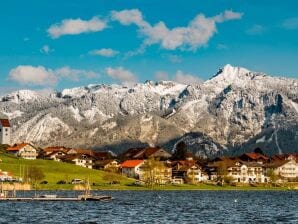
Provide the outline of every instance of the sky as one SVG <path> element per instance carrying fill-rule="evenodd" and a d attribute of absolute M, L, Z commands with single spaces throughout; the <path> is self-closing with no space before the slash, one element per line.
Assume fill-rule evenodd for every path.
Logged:
<path fill-rule="evenodd" d="M 264 72 L 273 75 L 298 78 L 298 2 L 290 0 L 246 0 L 173 0 L 169 1 L 151 0 L 39 0 L 1 0 L 0 5 L 0 95 L 19 89 L 50 90 L 58 90 L 91 84 L 105 83 L 110 84 L 114 83 L 127 85 L 148 80 L 171 80 L 187 84 L 209 79 L 220 68 L 227 64 L 244 67 L 254 71 Z"/>

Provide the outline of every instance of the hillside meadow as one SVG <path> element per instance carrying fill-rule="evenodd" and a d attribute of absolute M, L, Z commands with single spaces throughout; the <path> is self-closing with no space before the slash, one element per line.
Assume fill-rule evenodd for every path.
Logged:
<path fill-rule="evenodd" d="M 256 187 L 246 186 L 218 186 L 207 184 L 202 184 L 194 185 L 190 184 L 176 185 L 156 186 L 152 188 L 141 186 L 136 186 L 133 184 L 135 180 L 123 176 L 119 174 L 113 177 L 119 181 L 119 184 L 115 184 L 113 185 L 109 184 L 109 179 L 110 173 L 99 170 L 85 168 L 67 163 L 58 162 L 50 160 L 43 160 L 39 159 L 35 160 L 26 160 L 7 153 L 2 149 L 0 149 L 0 169 L 3 171 L 7 171 L 12 173 L 14 177 L 23 177 L 29 167 L 36 167 L 42 171 L 44 175 L 44 179 L 39 182 L 47 181 L 47 184 L 37 184 L 37 190 L 74 190 L 76 185 L 70 184 L 71 180 L 76 179 L 89 180 L 92 189 L 97 190 L 286 190 L 290 188 L 286 187 L 280 187 L 260 186 Z M 56 184 L 60 181 L 65 181 L 67 184 Z M 82 187 L 77 189 L 82 189 Z"/>

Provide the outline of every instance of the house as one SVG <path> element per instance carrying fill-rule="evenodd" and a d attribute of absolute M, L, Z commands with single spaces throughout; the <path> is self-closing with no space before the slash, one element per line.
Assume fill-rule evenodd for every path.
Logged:
<path fill-rule="evenodd" d="M 271 169 L 273 170 L 276 175 L 282 178 L 290 180 L 294 180 L 298 178 L 298 166 L 297 162 L 296 157 L 295 155 L 291 155 L 287 156 L 283 156 L 283 159 L 275 159 L 273 160 L 269 163 L 265 165 L 265 167 L 267 171 Z"/>
<path fill-rule="evenodd" d="M 161 160 L 165 160 L 169 159 L 172 155 L 165 150 L 159 147 L 147 147 L 145 148 L 133 148 L 129 149 L 125 152 L 122 154 L 122 158 L 131 159 L 135 159 L 139 160 L 151 158 L 157 158 Z"/>
<path fill-rule="evenodd" d="M 97 151 L 89 149 L 76 149 L 72 148 L 67 150 L 67 154 L 73 155 L 76 154 L 87 154 L 94 157 L 97 160 L 102 160 L 111 159 L 115 157 L 110 151 Z"/>
<path fill-rule="evenodd" d="M 94 151 L 89 149 L 76 149 L 72 148 L 68 150 L 67 149 L 67 154 L 71 155 L 78 154 L 84 154 L 88 155 L 87 154 L 91 156 L 93 156 Z"/>
<path fill-rule="evenodd" d="M 77 153 L 79 154 L 71 154 L 65 155 L 65 156 L 60 158 L 61 161 L 75 164 L 75 165 L 91 169 L 93 168 L 93 166 L 95 159 L 94 157 L 89 155 L 90 154 L 81 154 Z"/>
<path fill-rule="evenodd" d="M 116 156 L 115 154 L 109 151 L 93 151 L 92 155 L 98 160 L 110 160 L 115 158 Z"/>
<path fill-rule="evenodd" d="M 233 182 L 244 183 L 261 183 L 268 182 L 269 178 L 265 176 L 265 172 L 263 168 L 263 165 L 258 162 L 253 162 L 235 161 L 234 163 L 227 166 L 228 176 L 232 177 L 233 181 Z"/>
<path fill-rule="evenodd" d="M 69 149 L 70 151 L 70 148 L 67 148 L 63 146 L 50 146 L 52 147 L 47 147 L 42 150 L 44 155 L 46 156 L 55 152 L 62 152 L 66 153 Z"/>
<path fill-rule="evenodd" d="M 12 146 L 7 148 L 7 150 L 8 152 L 20 157 L 25 158 L 23 159 L 28 159 L 35 160 L 37 158 L 38 154 L 37 150 L 32 144 L 28 143 L 23 143 L 19 144 L 15 144 Z"/>
<path fill-rule="evenodd" d="M 64 151 L 55 151 L 45 156 L 43 159 L 48 159 L 56 161 L 61 161 L 61 157 L 62 158 L 68 154 Z"/>
<path fill-rule="evenodd" d="M 145 160 L 125 160 L 121 165 L 122 174 L 128 177 L 134 178 L 138 179 L 141 171 L 140 167 L 144 164 Z"/>
<path fill-rule="evenodd" d="M 226 164 L 234 163 L 232 162 L 236 159 L 233 158 L 223 157 L 217 157 L 208 163 L 206 167 L 206 172 L 208 173 L 209 179 L 209 180 L 213 181 L 217 181 L 219 179 L 223 172 L 222 171 L 226 172 L 227 166 L 226 168 Z"/>
<path fill-rule="evenodd" d="M 176 161 L 172 162 L 172 173 L 173 179 L 183 179 L 185 183 L 186 182 L 190 182 L 195 183 L 206 181 L 208 180 L 208 176 L 207 173 L 205 173 L 202 167 L 195 162 L 197 161 L 191 160 L 183 160 L 181 161 Z"/>
<path fill-rule="evenodd" d="M 114 172 L 118 172 L 120 166 L 117 160 L 113 159 L 108 159 L 104 160 L 99 160 L 95 161 L 94 166 L 93 168 L 96 169 L 108 171 Z"/>
<path fill-rule="evenodd" d="M 0 182 L 13 181 L 14 178 L 13 177 L 12 173 L 0 170 Z"/>
<path fill-rule="evenodd" d="M 0 144 L 5 144 L 9 145 L 10 143 L 10 128 L 11 128 L 9 120 L 4 118 L 5 119 L 1 118 L 0 121 Z"/>
<path fill-rule="evenodd" d="M 211 180 L 215 180 L 222 179 L 226 176 L 230 177 L 232 178 L 232 182 L 245 183 L 261 183 L 268 182 L 268 178 L 265 175 L 264 165 L 259 162 L 249 162 L 243 161 L 237 158 L 223 158 L 225 157 L 218 159 L 215 161 L 208 164 L 208 169 L 209 179 Z"/>

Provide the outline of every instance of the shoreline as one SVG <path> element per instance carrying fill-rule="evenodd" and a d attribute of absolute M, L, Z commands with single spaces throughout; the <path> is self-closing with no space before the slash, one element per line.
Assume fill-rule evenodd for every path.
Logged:
<path fill-rule="evenodd" d="M 108 187 L 110 186 L 94 188 L 93 187 L 92 191 L 298 191 L 298 187 L 255 187 L 243 186 L 239 187 L 229 186 L 224 187 L 214 186 L 209 186 L 203 185 L 205 186 L 174 186 L 156 187 L 150 188 L 150 187 L 128 186 L 118 186 Z M 55 188 L 51 187 L 49 188 L 44 187 L 44 188 L 35 189 L 19 190 L 16 191 L 79 191 L 84 191 L 84 189 L 60 188 Z"/>

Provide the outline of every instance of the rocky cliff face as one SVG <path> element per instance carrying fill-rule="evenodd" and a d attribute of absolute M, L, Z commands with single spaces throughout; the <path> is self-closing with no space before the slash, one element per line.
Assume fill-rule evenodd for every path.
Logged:
<path fill-rule="evenodd" d="M 45 96 L 29 90 L 21 90 L 7 95 L 0 98 L 0 112 L 10 117 L 12 125 L 13 142 L 30 141 L 40 146 L 57 145 L 89 147 L 111 149 L 115 151 L 123 150 L 130 146 L 137 146 L 142 144 L 155 145 L 161 145 L 171 150 L 177 141 L 184 140 L 195 153 L 202 156 L 212 156 L 222 153 L 239 153 L 250 149 L 257 145 L 262 147 L 270 153 L 298 152 L 298 79 L 290 79 L 273 77 L 241 68 L 227 65 L 221 69 L 209 80 L 203 83 L 194 85 L 184 85 L 169 81 L 155 82 L 148 81 L 142 84 L 137 84 L 131 88 L 115 85 L 91 85 L 83 87 L 68 89 Z"/>

